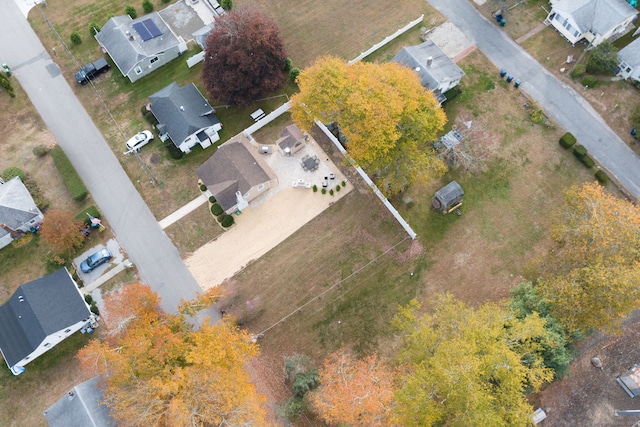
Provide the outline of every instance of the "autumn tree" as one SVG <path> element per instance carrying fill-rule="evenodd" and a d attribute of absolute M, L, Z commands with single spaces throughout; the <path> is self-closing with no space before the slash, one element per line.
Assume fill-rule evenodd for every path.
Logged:
<path fill-rule="evenodd" d="M 612 330 L 633 310 L 640 304 L 640 288 L 636 285 L 640 280 L 640 208 L 628 201 L 606 193 L 603 187 L 596 182 L 570 188 L 565 195 L 566 204 L 555 219 L 552 228 L 552 237 L 556 244 L 553 251 L 541 266 L 540 293 L 551 304 L 551 312 L 568 330 L 584 332 L 593 329 L 601 328 Z"/>
<path fill-rule="evenodd" d="M 343 350 L 330 355 L 324 363 L 319 372 L 320 386 L 317 390 L 307 395 L 312 408 L 329 424 L 344 424 L 352 426 L 384 426 L 390 424 L 392 404 L 394 400 L 393 371 L 388 367 L 375 355 L 370 356 L 360 360 L 355 360 L 352 354 Z"/>
<path fill-rule="evenodd" d="M 93 339 L 77 356 L 83 370 L 99 374 L 105 385 L 104 398 L 119 426 L 178 426 L 213 425 L 258 426 L 266 424 L 263 406 L 265 399 L 258 393 L 245 368 L 247 359 L 257 354 L 259 350 L 248 334 L 224 319 L 213 325 L 204 322 L 195 332 L 183 313 L 173 315 L 164 313 L 160 308 L 158 295 L 145 285 L 130 285 L 106 297 L 103 318 L 103 340 Z M 198 304 L 182 304 L 188 315 Z"/>
<path fill-rule="evenodd" d="M 418 316 L 419 304 L 414 301 L 400 310 L 393 322 L 402 335 L 402 347 L 398 355 L 402 371 L 400 388 L 396 395 L 396 424 L 406 426 L 458 425 L 470 426 L 530 425 L 532 409 L 524 394 L 527 389 L 536 390 L 552 377 L 552 371 L 542 365 L 539 342 L 545 338 L 544 320 L 535 315 L 519 320 L 496 304 L 486 304 L 475 310 L 447 295 L 436 303 L 433 314 Z"/>
<path fill-rule="evenodd" d="M 446 116 L 432 92 L 424 89 L 417 74 L 412 70 L 394 63 L 376 63 L 358 62 L 350 66 L 339 58 L 325 57 L 316 61 L 314 65 L 302 71 L 296 80 L 301 91 L 291 98 L 291 112 L 293 121 L 306 131 L 310 130 L 316 119 L 325 124 L 336 122 L 346 139 L 347 151 L 352 159 L 374 176 L 379 188 L 387 195 L 399 192 L 408 185 L 441 176 L 447 169 L 431 145 L 446 122 Z"/>
<path fill-rule="evenodd" d="M 64 256 L 68 256 L 76 249 L 82 246 L 84 238 L 80 231 L 83 227 L 83 223 L 75 218 L 72 213 L 63 210 L 55 209 L 50 209 L 44 217 L 40 232 L 42 238 L 56 253 Z"/>
<path fill-rule="evenodd" d="M 286 52 L 277 27 L 273 21 L 254 8 L 245 6 L 231 11 L 215 20 L 215 25 L 206 41 L 206 52 L 202 75 L 205 86 L 212 98 L 233 105 L 246 105 L 272 92 L 281 87 L 285 79 Z"/>

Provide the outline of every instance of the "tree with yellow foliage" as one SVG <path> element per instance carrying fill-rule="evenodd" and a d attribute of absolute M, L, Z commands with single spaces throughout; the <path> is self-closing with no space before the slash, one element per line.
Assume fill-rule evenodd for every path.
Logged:
<path fill-rule="evenodd" d="M 535 314 L 521 320 L 514 317 L 500 306 L 493 304 L 486 304 L 475 310 L 447 295 L 437 302 L 433 314 L 418 316 L 419 305 L 415 300 L 400 310 L 393 322 L 402 335 L 403 346 L 398 354 L 403 373 L 400 379 L 400 388 L 396 395 L 395 423 L 405 426 L 458 425 L 471 426 L 531 426 L 532 408 L 525 396 L 526 389 L 536 390 L 545 382 L 553 378 L 553 371 L 543 366 L 540 343 L 546 336 L 545 321 Z"/>
<path fill-rule="evenodd" d="M 329 424 L 344 424 L 352 426 L 389 426 L 394 398 L 394 375 L 392 370 L 388 367 L 374 354 L 358 361 L 348 352 L 343 350 L 330 355 L 324 363 L 319 372 L 320 387 L 307 395 L 312 408 Z"/>
<path fill-rule="evenodd" d="M 626 316 L 640 305 L 640 289 L 637 285 L 640 281 L 640 208 L 628 201 L 606 193 L 601 185 L 596 182 L 570 188 L 565 194 L 566 205 L 554 221 L 552 237 L 556 243 L 553 253 L 549 255 L 542 267 L 539 283 L 540 294 L 550 303 L 552 315 L 570 331 L 585 332 L 592 329 L 614 330 Z"/>
<path fill-rule="evenodd" d="M 425 90 L 421 85 L 417 74 L 412 70 L 394 63 L 374 63 L 358 62 L 350 66 L 342 60 L 334 57 L 323 57 L 301 72 L 296 81 L 301 91 L 291 98 L 291 112 L 293 121 L 305 131 L 309 131 L 317 119 L 325 124 L 336 122 L 347 140 L 346 145 L 349 156 L 371 174 L 375 175 L 377 184 L 386 195 L 397 193 L 409 185 L 442 176 L 446 170 L 444 163 L 438 158 L 431 145 L 446 122 L 446 116 L 432 92 Z"/>
<path fill-rule="evenodd" d="M 265 425 L 264 397 L 258 393 L 245 368 L 246 360 L 259 352 L 248 334 L 224 319 L 211 326 L 206 322 L 196 330 L 187 322 L 184 314 L 173 315 L 164 313 L 160 308 L 158 295 L 147 286 L 137 284 L 125 286 L 105 299 L 103 340 L 93 339 L 77 356 L 83 370 L 99 374 L 105 385 L 104 397 L 118 426 L 177 426 L 216 425 L 256 426 Z M 198 303 L 181 305 L 185 312 L 191 312 Z"/>

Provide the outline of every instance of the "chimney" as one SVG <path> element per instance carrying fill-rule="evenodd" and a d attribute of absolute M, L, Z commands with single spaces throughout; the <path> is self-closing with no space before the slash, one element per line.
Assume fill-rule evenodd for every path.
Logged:
<path fill-rule="evenodd" d="M 184 106 L 180 106 L 180 110 L 182 111 L 186 111 L 185 110 Z"/>
<path fill-rule="evenodd" d="M 134 38 L 132 34 L 130 33 L 132 32 L 126 31 L 126 34 L 129 39 L 129 40 L 133 41 Z"/>
<path fill-rule="evenodd" d="M 428 56 L 427 63 L 427 67 L 431 67 L 433 61 L 433 57 L 431 55 L 429 58 Z"/>

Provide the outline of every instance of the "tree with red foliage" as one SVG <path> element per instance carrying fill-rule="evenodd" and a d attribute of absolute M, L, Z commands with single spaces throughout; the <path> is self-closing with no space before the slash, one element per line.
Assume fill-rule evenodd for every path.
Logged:
<path fill-rule="evenodd" d="M 256 9 L 251 7 L 244 7 L 234 10 L 218 18 L 206 42 L 206 52 L 202 75 L 206 88 L 213 99 L 232 105 L 246 105 L 276 90 L 284 83 L 285 77 L 286 53 L 276 24 Z"/>

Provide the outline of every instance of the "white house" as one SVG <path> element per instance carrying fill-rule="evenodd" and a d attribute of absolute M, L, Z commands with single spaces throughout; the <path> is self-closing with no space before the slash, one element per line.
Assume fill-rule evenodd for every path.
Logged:
<path fill-rule="evenodd" d="M 17 376 L 24 371 L 26 365 L 52 348 L 77 331 L 98 326 L 95 317 L 90 310 L 75 282 L 65 267 L 53 273 L 20 286 L 4 305 L 0 306 L 0 351 L 12 373 Z"/>
<path fill-rule="evenodd" d="M 128 15 L 112 17 L 107 22 L 95 36 L 96 39 L 105 52 L 107 52 L 122 74 L 134 82 L 151 73 L 163 65 L 175 59 L 182 53 L 187 50 L 187 45 L 181 36 L 177 36 L 157 12 L 154 12 L 139 18 L 133 19 Z"/>
<path fill-rule="evenodd" d="M 638 15 L 638 11 L 631 6 L 624 0 L 550 0 L 551 10 L 544 23 L 552 26 L 573 45 L 583 40 L 595 46 L 607 40 L 618 37 L 626 33 Z"/>
<path fill-rule="evenodd" d="M 214 110 L 193 83 L 182 87 L 174 82 L 149 97 L 151 111 L 159 123 L 156 127 L 163 141 L 170 138 L 176 147 L 188 154 L 195 145 L 200 145 L 203 149 L 208 147 L 219 140 L 218 132 L 222 129 L 222 125 L 216 115 Z"/>
<path fill-rule="evenodd" d="M 278 183 L 277 176 L 242 132 L 219 147 L 217 151 L 204 163 L 196 171 L 197 175 L 226 213 L 231 214 L 237 210 L 241 211 L 248 206 L 249 202 Z"/>
<path fill-rule="evenodd" d="M 28 190 L 19 177 L 15 176 L 12 180 L 5 182 L 0 179 L 0 248 L 7 246 L 15 239 L 20 238 L 32 228 L 39 224 L 43 221 L 43 214 L 38 208 Z"/>
<path fill-rule="evenodd" d="M 640 38 L 637 38 L 632 42 L 618 52 L 618 59 L 619 75 L 626 79 L 632 79 L 640 82 Z"/>
<path fill-rule="evenodd" d="M 421 80 L 422 86 L 434 92 L 436 96 L 441 103 L 446 99 L 443 94 L 458 85 L 460 81 L 465 74 L 432 40 L 428 40 L 419 45 L 405 47 L 393 57 L 393 61 L 411 68 L 417 73 Z"/>

